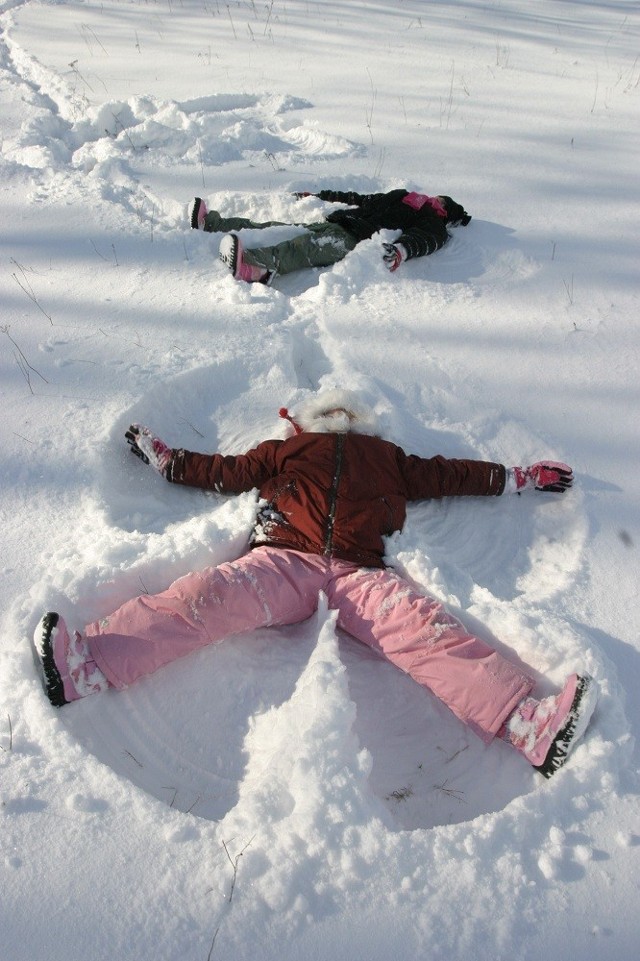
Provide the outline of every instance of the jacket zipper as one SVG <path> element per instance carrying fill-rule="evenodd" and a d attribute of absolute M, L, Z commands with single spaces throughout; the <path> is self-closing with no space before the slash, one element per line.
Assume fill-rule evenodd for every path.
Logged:
<path fill-rule="evenodd" d="M 329 509 L 327 525 L 327 533 L 325 541 L 324 556 L 330 556 L 332 551 L 333 533 L 338 487 L 342 469 L 343 453 L 346 434 L 337 434 L 335 471 L 329 496 Z"/>
<path fill-rule="evenodd" d="M 394 531 L 394 526 L 393 519 L 394 521 L 393 512 L 391 507 L 386 498 L 383 495 L 380 499 L 385 506 L 389 514 L 389 518 L 390 518 L 388 527 L 387 536 L 390 536 Z"/>

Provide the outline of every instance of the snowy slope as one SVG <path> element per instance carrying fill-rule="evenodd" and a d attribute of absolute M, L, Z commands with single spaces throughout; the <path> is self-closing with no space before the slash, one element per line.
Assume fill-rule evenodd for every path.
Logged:
<path fill-rule="evenodd" d="M 638 949 L 640 623 L 637 602 L 640 491 L 638 487 L 638 156 L 640 11 L 636 2 L 555 0 L 346 2 L 298 0 L 0 1 L 1 249 L 0 513 L 4 544 L 0 646 L 0 957 L 5 961 L 202 961 L 386 961 L 392 955 L 435 961 L 632 960 Z M 56 609 L 78 627 L 143 591 L 157 592 L 184 572 L 238 555 L 246 543 L 255 505 L 252 494 L 231 500 L 170 487 L 130 456 L 122 435 L 132 419 L 150 424 L 169 444 L 234 453 L 286 430 L 276 413 L 320 386 L 358 387 L 376 407 L 386 435 L 414 453 L 484 457 L 515 465 L 549 455 L 573 464 L 578 482 L 569 496 L 413 505 L 405 531 L 389 541 L 388 560 L 416 583 L 438 594 L 473 630 L 532 666 L 546 692 L 581 665 L 597 676 L 602 696 L 588 736 L 564 771 L 546 783 L 504 744 L 483 745 L 405 676 L 338 632 L 325 606 L 304 625 L 252 633 L 179 662 L 123 693 L 110 692 L 55 712 L 45 700 L 34 673 L 28 640 L 43 609 Z M 289 275 L 270 288 L 238 285 L 217 260 L 219 237 L 189 230 L 187 204 L 197 193 L 225 212 L 288 222 L 321 218 L 324 205 L 291 192 L 329 187 L 363 190 L 399 187 L 452 194 L 474 215 L 442 252 L 387 273 L 375 237 L 330 270 Z"/>

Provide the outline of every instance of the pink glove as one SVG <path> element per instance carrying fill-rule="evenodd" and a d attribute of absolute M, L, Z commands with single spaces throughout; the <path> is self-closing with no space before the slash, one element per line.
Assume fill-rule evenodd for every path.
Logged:
<path fill-rule="evenodd" d="M 383 259 L 388 269 L 392 272 L 398 269 L 398 268 L 403 261 L 407 259 L 407 254 L 405 248 L 400 244 L 383 243 Z"/>
<path fill-rule="evenodd" d="M 536 463 L 528 467 L 513 467 L 509 472 L 509 488 L 518 493 L 527 490 L 534 490 L 562 493 L 572 485 L 573 479 L 572 468 L 562 462 L 546 461 Z"/>
<path fill-rule="evenodd" d="M 164 477 L 173 452 L 164 442 L 154 435 L 149 428 L 136 424 L 132 424 L 125 435 L 133 453 L 145 463 L 150 465 Z"/>

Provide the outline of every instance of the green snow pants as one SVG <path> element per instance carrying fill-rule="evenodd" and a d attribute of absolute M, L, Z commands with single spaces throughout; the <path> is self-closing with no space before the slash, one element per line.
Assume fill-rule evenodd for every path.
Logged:
<path fill-rule="evenodd" d="M 294 225 L 304 227 L 304 233 L 300 235 L 271 246 L 248 249 L 244 250 L 244 260 L 249 264 L 263 267 L 280 275 L 305 268 L 329 266 L 343 259 L 357 245 L 357 240 L 341 226 L 327 222 L 321 222 L 307 225 Z M 204 229 L 210 232 L 228 232 L 244 229 L 261 229 L 274 226 L 288 226 L 282 222 L 272 221 L 261 223 L 238 217 L 223 217 L 216 211 L 209 211 L 205 218 Z"/>

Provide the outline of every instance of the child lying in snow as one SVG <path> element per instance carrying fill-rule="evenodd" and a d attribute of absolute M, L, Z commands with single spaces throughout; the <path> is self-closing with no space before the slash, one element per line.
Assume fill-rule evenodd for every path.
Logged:
<path fill-rule="evenodd" d="M 340 261 L 361 241 L 369 238 L 382 229 L 396 230 L 400 232 L 396 242 L 383 244 L 383 259 L 389 270 L 395 271 L 404 260 L 428 255 L 441 248 L 449 238 L 447 226 L 467 225 L 472 217 L 449 196 L 430 197 L 424 194 L 398 189 L 387 193 L 365 194 L 325 190 L 316 194 L 302 193 L 296 197 L 318 196 L 321 200 L 346 204 L 348 208 L 335 210 L 319 223 L 307 224 L 303 234 L 275 245 L 245 250 L 236 232 L 244 228 L 257 229 L 283 225 L 275 221 L 260 223 L 241 217 L 224 218 L 215 210 L 208 211 L 206 204 L 201 198 L 195 198 L 191 210 L 191 228 L 225 233 L 220 246 L 220 258 L 229 267 L 235 278 L 247 282 L 270 283 L 275 276 L 310 267 L 324 267 Z"/>
<path fill-rule="evenodd" d="M 377 651 L 432 692 L 487 743 L 497 736 L 507 741 L 547 778 L 561 767 L 588 723 L 597 698 L 596 686 L 587 674 L 571 674 L 559 694 L 538 700 L 532 697 L 533 679 L 464 628 L 436 599 L 414 589 L 406 580 L 384 566 L 384 537 L 403 527 L 407 501 L 445 496 L 478 495 L 499 496 L 506 492 L 538 491 L 563 493 L 574 480 L 570 466 L 551 461 L 507 469 L 499 463 L 410 455 L 376 435 L 376 416 L 355 393 L 342 390 L 321 392 L 303 404 L 294 419 L 284 408 L 279 412 L 291 422 L 295 433 L 287 439 L 266 440 L 242 456 L 206 455 L 168 447 L 147 428 L 133 424 L 125 434 L 133 453 L 171 482 L 229 494 L 259 489 L 259 508 L 249 550 L 237 560 L 182 577 L 160 595 L 133 598 L 108 617 L 86 626 L 82 634 L 68 630 L 58 613 L 46 613 L 35 630 L 34 643 L 46 693 L 55 707 L 111 687 L 121 689 L 191 651 L 258 627 L 298 623 L 315 611 L 319 590 L 324 592 L 341 629 Z"/>

